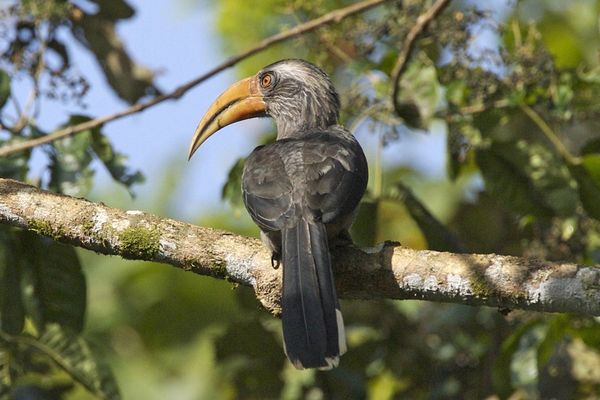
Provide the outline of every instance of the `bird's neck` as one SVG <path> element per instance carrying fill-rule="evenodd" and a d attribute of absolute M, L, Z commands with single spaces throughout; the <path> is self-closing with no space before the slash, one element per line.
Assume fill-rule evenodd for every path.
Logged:
<path fill-rule="evenodd" d="M 276 118 L 275 122 L 277 126 L 277 139 L 293 138 L 297 138 L 319 130 L 327 130 L 329 127 L 337 125 L 337 118 L 334 116 L 328 116 L 320 114 L 310 114 L 305 112 L 285 118 Z"/>

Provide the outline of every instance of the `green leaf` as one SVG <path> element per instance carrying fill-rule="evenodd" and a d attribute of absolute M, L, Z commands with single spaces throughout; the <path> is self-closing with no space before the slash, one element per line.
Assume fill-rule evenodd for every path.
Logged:
<path fill-rule="evenodd" d="M 543 319 L 533 319 L 520 325 L 514 331 L 502 344 L 499 355 L 496 359 L 496 362 L 492 372 L 492 378 L 495 391 L 502 398 L 507 398 L 513 391 L 511 375 L 511 364 L 513 356 L 518 349 L 522 337 L 538 326 L 543 323 Z"/>
<path fill-rule="evenodd" d="M 464 247 L 456 235 L 440 222 L 421 202 L 412 192 L 410 189 L 401 183 L 397 183 L 396 188 L 398 193 L 394 196 L 401 200 L 419 227 L 426 239 L 429 249 L 440 251 L 459 252 L 465 252 Z"/>
<path fill-rule="evenodd" d="M 417 128 L 424 128 L 428 127 L 443 98 L 443 91 L 441 86 L 438 81 L 436 67 L 422 52 L 418 58 L 409 65 L 400 82 L 401 89 L 399 93 L 398 103 L 400 104 L 399 116 L 404 119 L 407 125 Z"/>
<path fill-rule="evenodd" d="M 596 153 L 600 154 L 600 138 L 596 138 L 589 140 L 581 149 L 580 153 L 581 155 L 585 155 L 589 154 Z"/>
<path fill-rule="evenodd" d="M 76 332 L 83 330 L 86 305 L 86 283 L 77 254 L 74 248 L 33 234 L 29 232 L 21 232 L 20 239 L 20 253 L 23 258 L 23 275 L 25 299 L 27 308 L 38 330 L 42 331 L 46 324 L 56 322 Z"/>
<path fill-rule="evenodd" d="M 11 89 L 10 84 L 11 79 L 7 72 L 1 69 L 0 70 L 0 110 L 3 108 L 7 101 L 10 96 Z"/>
<path fill-rule="evenodd" d="M 270 371 L 281 371 L 286 362 L 279 342 L 275 339 L 274 334 L 266 329 L 254 314 L 253 317 L 230 324 L 225 334 L 217 339 L 215 345 L 217 359 L 230 374 L 238 392 L 236 397 L 243 397 L 247 393 L 252 393 L 255 398 L 277 398 L 281 391 L 283 386 L 281 374 L 274 374 Z"/>
<path fill-rule="evenodd" d="M 243 208 L 243 200 L 241 188 L 242 173 L 246 158 L 239 158 L 231 168 L 228 174 L 227 180 L 223 186 L 221 198 L 230 204 L 235 211 L 239 213 Z"/>
<path fill-rule="evenodd" d="M 521 213 L 542 217 L 547 217 L 553 215 L 553 210 L 546 204 L 544 195 L 536 186 L 525 170 L 528 161 L 519 149 L 513 143 L 494 143 L 490 148 L 477 150 L 476 155 L 477 163 L 485 180 L 487 190 L 508 206 Z"/>
<path fill-rule="evenodd" d="M 11 355 L 8 349 L 8 343 L 4 342 L 0 337 L 0 399 L 6 399 L 10 391 L 12 386 L 11 361 Z"/>
<path fill-rule="evenodd" d="M 19 258 L 21 255 L 17 250 L 15 244 L 14 230 L 6 227 L 0 226 L 0 331 L 10 334 L 18 334 L 23 330 L 25 314 L 23 303 L 23 296 L 21 292 L 21 276 Z"/>
<path fill-rule="evenodd" d="M 378 199 L 372 199 L 364 198 L 359 204 L 357 214 L 353 224 L 352 225 L 350 231 L 353 241 L 360 246 L 374 246 L 376 243 L 378 229 L 377 218 L 380 202 Z"/>
<path fill-rule="evenodd" d="M 569 164 L 569 169 L 572 175 L 577 180 L 580 199 L 585 211 L 592 217 L 600 220 L 600 154 L 589 154 L 581 157 L 581 163 L 577 165 Z"/>
<path fill-rule="evenodd" d="M 448 102 L 456 106 L 460 107 L 465 105 L 468 97 L 469 92 L 467 84 L 464 80 L 453 80 L 447 84 L 446 89 L 446 98 Z"/>
<path fill-rule="evenodd" d="M 72 135 L 53 142 L 50 148 L 50 177 L 49 188 L 54 191 L 76 197 L 84 197 L 91 189 L 94 172 L 90 167 L 92 156 L 90 150 L 92 142 L 91 130 L 86 130 L 74 135 Z M 72 126 L 90 120 L 89 116 L 73 115 L 65 126 Z"/>
<path fill-rule="evenodd" d="M 144 182 L 144 175 L 139 171 L 131 171 L 125 164 L 127 157 L 120 153 L 115 151 L 107 137 L 101 133 L 99 129 L 92 130 L 92 147 L 95 154 L 106 167 L 113 179 L 122 184 L 131 192 L 131 187 L 135 184 Z"/>
<path fill-rule="evenodd" d="M 537 363 L 538 371 L 542 371 L 545 366 L 556 349 L 557 344 L 564 338 L 566 333 L 569 328 L 569 316 L 563 314 L 554 316 L 551 318 L 547 325 L 547 329 L 542 340 L 539 343 L 537 349 Z"/>
<path fill-rule="evenodd" d="M 86 341 L 80 336 L 73 333 L 57 324 L 49 324 L 39 339 L 31 342 L 31 345 L 48 356 L 88 390 L 100 398 L 110 400 L 116 400 L 120 398 L 116 382 L 110 370 L 99 358 L 92 350 Z"/>
<path fill-rule="evenodd" d="M 156 95 L 160 93 L 153 83 L 154 75 L 153 71 L 137 63 L 131 58 L 120 37 L 116 27 L 117 20 L 133 17 L 133 9 L 125 2 L 121 0 L 96 2 L 102 5 L 99 10 L 93 14 L 84 14 L 82 18 L 71 20 L 73 34 L 76 39 L 91 52 L 100 66 L 109 85 L 120 98 L 131 104 L 148 95 Z"/>
<path fill-rule="evenodd" d="M 28 164 L 31 153 L 31 150 L 25 150 L 20 152 L 14 153 L 4 157 L 0 157 L 0 177 L 5 178 L 23 181 L 25 180 L 28 172 Z M 2 146 L 14 144 L 28 140 L 27 138 L 19 136 L 14 136 L 7 140 L 0 140 L 0 146 Z"/>

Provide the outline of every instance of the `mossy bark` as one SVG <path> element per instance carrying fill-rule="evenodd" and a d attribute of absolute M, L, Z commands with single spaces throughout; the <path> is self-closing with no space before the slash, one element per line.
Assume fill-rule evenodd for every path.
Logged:
<path fill-rule="evenodd" d="M 490 254 L 458 254 L 408 249 L 392 243 L 388 243 L 372 249 L 360 249 L 349 246 L 332 249 L 338 292 L 341 297 L 360 299 L 390 298 L 395 299 L 417 299 L 489 306 L 501 308 L 600 315 L 600 269 L 568 263 L 554 263 L 540 260 Z M 270 255 L 257 239 L 244 237 L 213 229 L 200 227 L 138 211 L 126 211 L 81 199 L 48 192 L 14 180 L 0 179 L 0 222 L 32 231 L 59 241 L 105 254 L 118 255 L 126 258 L 161 262 L 200 274 L 228 280 L 253 287 L 258 298 L 266 308 L 278 314 L 281 285 L 281 268 L 276 270 L 271 267 Z"/>

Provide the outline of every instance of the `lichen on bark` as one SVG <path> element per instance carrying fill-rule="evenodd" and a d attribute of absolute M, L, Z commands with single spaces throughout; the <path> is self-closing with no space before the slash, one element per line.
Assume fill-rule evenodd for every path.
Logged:
<path fill-rule="evenodd" d="M 120 247 L 122 251 L 121 255 L 125 258 L 133 259 L 152 260 L 160 250 L 160 235 L 156 229 L 148 228 L 141 226 L 134 227 L 129 227 L 118 233 L 118 236 L 120 240 Z"/>

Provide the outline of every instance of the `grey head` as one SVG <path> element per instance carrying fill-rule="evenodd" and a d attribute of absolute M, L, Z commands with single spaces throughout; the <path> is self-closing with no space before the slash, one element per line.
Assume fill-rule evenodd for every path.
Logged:
<path fill-rule="evenodd" d="M 329 127 L 337 124 L 340 105 L 339 98 L 331 81 L 325 72 L 318 67 L 306 61 L 298 59 L 287 59 L 272 64 L 262 69 L 257 75 L 261 93 L 266 104 L 266 114 L 274 119 L 278 130 L 278 139 L 301 136 L 312 131 Z"/>

